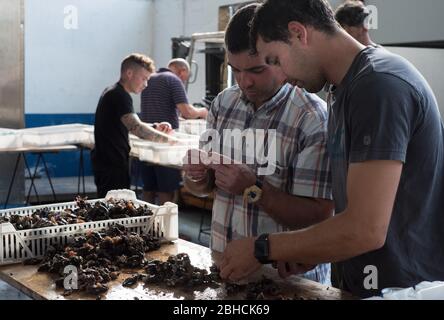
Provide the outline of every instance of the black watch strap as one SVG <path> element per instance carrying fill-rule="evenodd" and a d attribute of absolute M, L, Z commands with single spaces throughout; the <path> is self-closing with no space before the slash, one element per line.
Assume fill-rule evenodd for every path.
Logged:
<path fill-rule="evenodd" d="M 255 241 L 254 251 L 254 255 L 257 260 L 262 264 L 268 264 L 273 262 L 269 259 L 269 235 L 267 234 L 261 234 Z"/>

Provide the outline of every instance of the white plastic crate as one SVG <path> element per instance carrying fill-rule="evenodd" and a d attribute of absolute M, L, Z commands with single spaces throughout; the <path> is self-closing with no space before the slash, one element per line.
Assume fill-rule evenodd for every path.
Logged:
<path fill-rule="evenodd" d="M 200 136 L 206 129 L 207 121 L 203 119 L 191 119 L 189 120 L 180 120 L 179 123 L 179 127 L 178 131 L 182 133 L 190 134 L 194 135 L 198 135 Z"/>
<path fill-rule="evenodd" d="M 90 140 L 90 136 L 86 130 L 91 127 L 90 125 L 78 124 L 67 124 L 61 125 L 39 127 L 23 129 L 21 131 L 23 138 L 23 145 L 26 147 L 41 147 L 56 146 L 70 144 L 86 144 Z"/>
<path fill-rule="evenodd" d="M 129 142 L 131 150 L 130 151 L 131 156 L 134 157 L 139 158 L 139 150 L 137 145 L 136 142 L 141 142 L 145 141 L 132 134 L 129 134 Z M 87 138 L 85 143 L 81 143 L 82 145 L 87 147 L 89 148 L 93 148 L 95 144 L 94 131 L 94 126 L 89 126 L 91 127 L 85 128 L 85 132 L 87 133 Z"/>
<path fill-rule="evenodd" d="M 89 125 L 84 128 L 84 132 L 86 132 L 87 137 L 84 143 L 81 143 L 81 144 L 89 147 L 93 147 L 95 143 L 94 130 L 94 126 L 90 125 Z M 130 147 L 131 146 L 134 141 L 140 141 L 141 139 L 136 136 L 132 134 L 129 134 Z"/>
<path fill-rule="evenodd" d="M 176 204 L 170 203 L 166 203 L 162 206 L 158 206 L 142 201 L 137 200 L 133 202 L 137 205 L 147 205 L 153 212 L 153 216 L 146 216 L 117 219 L 104 220 L 100 221 L 49 227 L 36 229 L 20 230 L 16 230 L 11 223 L 0 223 L 0 265 L 19 263 L 26 259 L 43 257 L 47 249 L 50 245 L 58 243 L 64 245 L 71 239 L 76 236 L 83 234 L 89 230 L 99 231 L 108 226 L 118 223 L 124 225 L 129 231 L 139 233 L 147 233 L 165 240 L 170 241 L 178 239 L 178 208 Z M 52 210 L 59 211 L 70 208 L 73 209 L 77 207 L 76 202 L 69 202 L 65 203 L 28 207 L 4 210 L 0 211 L 0 216 L 9 216 L 14 214 L 25 215 L 30 215 L 38 209 L 44 208 L 48 208 Z M 89 203 L 94 203 L 98 201 L 106 201 L 103 199 L 86 201 Z"/>
<path fill-rule="evenodd" d="M 180 140 L 177 144 L 172 145 L 165 143 L 158 143 L 142 140 L 134 142 L 134 147 L 136 148 L 139 160 L 161 165 L 178 166 L 182 166 L 182 160 L 188 150 L 192 148 L 199 148 L 199 136 L 175 132 L 174 136 Z"/>
<path fill-rule="evenodd" d="M 145 148 L 145 146 L 138 148 L 139 156 L 139 161 L 149 162 L 155 164 L 169 166 L 182 166 L 183 164 L 182 160 L 186 153 L 191 147 L 185 146 L 171 146 L 173 147 L 165 146 L 150 146 L 149 148 Z"/>
<path fill-rule="evenodd" d="M 129 138 L 130 152 L 131 156 L 138 158 L 139 156 L 139 151 L 136 143 L 144 141 L 135 135 L 131 134 L 129 134 Z"/>
<path fill-rule="evenodd" d="M 22 136 L 20 132 L 20 130 L 16 130 L 7 128 L 0 128 L 0 149 L 19 148 L 23 147 L 23 143 Z"/>
<path fill-rule="evenodd" d="M 84 128 L 84 132 L 86 133 L 86 140 L 82 143 L 81 144 L 87 147 L 90 147 L 94 146 L 95 142 L 94 133 L 94 126 L 90 125 L 88 127 Z"/>

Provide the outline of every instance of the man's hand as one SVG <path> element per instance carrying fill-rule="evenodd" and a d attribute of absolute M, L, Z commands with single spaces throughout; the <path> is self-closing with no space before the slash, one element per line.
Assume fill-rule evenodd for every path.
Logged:
<path fill-rule="evenodd" d="M 177 138 L 162 131 L 164 130 L 169 133 L 172 131 L 170 126 L 169 130 L 168 128 L 169 124 L 165 123 L 158 124 L 161 130 L 157 130 L 152 125 L 145 123 L 141 121 L 137 114 L 133 113 L 129 113 L 122 116 L 121 120 L 129 132 L 133 134 L 142 139 L 148 140 L 153 142 L 157 142 L 174 144 L 180 141 Z"/>
<path fill-rule="evenodd" d="M 166 122 L 163 122 L 159 123 L 154 123 L 154 128 L 159 131 L 167 134 L 171 134 L 175 131 L 172 128 L 170 123 Z"/>
<path fill-rule="evenodd" d="M 205 160 L 208 156 L 206 152 L 201 150 L 195 149 L 189 149 L 183 159 L 184 164 L 182 168 L 184 170 L 187 177 L 194 181 L 198 181 L 203 179 L 207 177 L 208 168 L 206 164 L 204 164 Z"/>
<path fill-rule="evenodd" d="M 245 189 L 255 184 L 256 180 L 256 176 L 252 169 L 250 169 L 247 165 L 235 163 L 229 164 L 223 164 L 227 162 L 220 161 L 218 165 L 213 163 L 209 165 L 210 168 L 215 170 L 215 183 L 218 188 L 230 194 L 237 195 L 242 195 Z"/>
<path fill-rule="evenodd" d="M 252 237 L 239 240 L 234 240 L 229 243 L 224 251 L 220 265 L 220 274 L 221 278 L 236 281 L 241 280 L 259 269 L 261 265 L 254 256 L 254 246 L 255 238 Z"/>
<path fill-rule="evenodd" d="M 302 274 L 307 272 L 311 270 L 317 266 L 315 265 L 309 265 L 291 262 L 283 262 L 279 261 L 278 263 L 277 261 L 277 267 L 279 275 L 283 278 L 286 278 L 292 275 Z"/>

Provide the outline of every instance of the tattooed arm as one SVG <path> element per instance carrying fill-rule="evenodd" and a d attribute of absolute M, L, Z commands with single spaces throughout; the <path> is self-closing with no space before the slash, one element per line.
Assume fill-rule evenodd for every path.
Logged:
<path fill-rule="evenodd" d="M 129 113 L 122 116 L 121 119 L 122 123 L 125 125 L 129 132 L 133 134 L 142 139 L 148 140 L 156 142 L 165 142 L 176 141 L 178 139 L 161 131 L 155 129 L 152 125 L 142 122 L 139 118 L 137 114 L 133 113 Z"/>

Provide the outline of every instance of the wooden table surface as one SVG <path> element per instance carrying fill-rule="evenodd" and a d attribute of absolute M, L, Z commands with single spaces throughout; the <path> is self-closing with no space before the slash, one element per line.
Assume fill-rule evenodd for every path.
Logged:
<path fill-rule="evenodd" d="M 207 287 L 200 287 L 192 289 L 171 288 L 157 285 L 146 285 L 140 282 L 135 286 L 130 288 L 122 286 L 123 280 L 134 274 L 137 270 L 122 271 L 118 279 L 107 284 L 109 288 L 108 292 L 101 296 L 101 299 L 108 299 L 115 300 L 119 299 L 130 300 L 136 299 L 149 300 L 189 299 L 194 300 L 209 299 L 213 300 L 236 299 L 245 299 L 245 291 L 235 295 L 227 296 L 224 287 L 211 288 Z M 65 300 L 74 300 L 81 299 L 92 300 L 98 297 L 77 292 L 67 296 L 63 296 L 63 290 L 55 289 L 55 275 L 37 271 L 38 266 L 27 266 L 20 264 L 0 266 L 0 278 L 11 285 L 34 299 Z M 274 280 L 282 290 L 282 296 L 289 298 L 294 298 L 330 300 L 348 300 L 354 298 L 350 294 L 335 288 L 325 286 L 313 281 L 294 276 L 289 280 L 280 279 L 275 269 L 265 266 L 247 280 L 254 281 L 261 279 L 262 274 Z M 147 254 L 147 258 L 152 259 L 166 260 L 171 254 L 186 253 L 190 256 L 191 262 L 196 267 L 208 269 L 218 258 L 218 253 L 212 253 L 208 248 L 179 239 L 170 244 L 165 244 L 158 250 Z"/>

